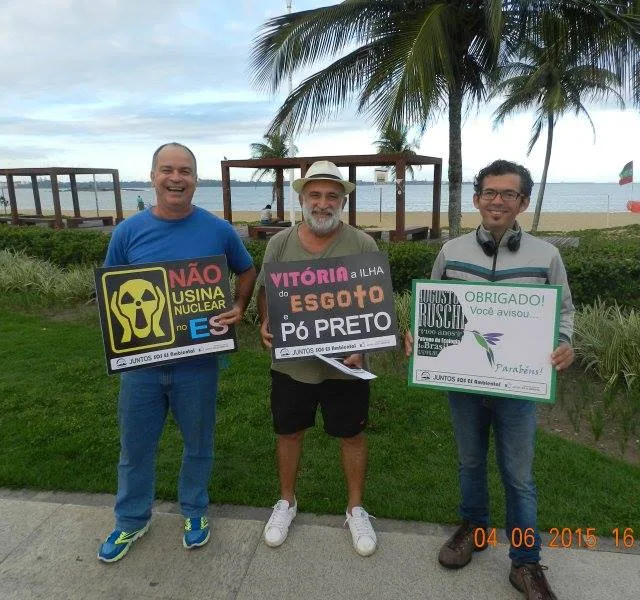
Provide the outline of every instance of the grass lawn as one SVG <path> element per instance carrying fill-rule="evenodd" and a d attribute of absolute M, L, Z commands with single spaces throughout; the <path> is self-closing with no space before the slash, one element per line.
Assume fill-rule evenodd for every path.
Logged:
<path fill-rule="evenodd" d="M 0 308 L 0 486 L 115 493 L 119 445 L 116 418 L 117 376 L 107 376 L 97 316 L 94 307 L 42 315 L 12 311 L 4 301 Z M 375 356 L 373 370 L 381 376 L 373 383 L 369 433 L 370 462 L 365 505 L 376 516 L 444 523 L 455 523 L 458 500 L 457 467 L 453 436 L 444 393 L 407 388 L 405 359 L 387 354 Z M 259 347 L 257 328 L 242 325 L 239 335 L 242 350 L 231 356 L 229 367 L 222 372 L 219 391 L 215 465 L 210 487 L 213 502 L 269 506 L 277 500 L 278 490 L 268 397 L 269 355 Z M 535 470 L 539 496 L 539 518 L 541 529 L 595 527 L 599 535 L 610 535 L 611 529 L 637 526 L 640 522 L 640 468 L 541 431 L 538 436 Z M 337 442 L 323 434 L 320 427 L 307 433 L 297 492 L 301 510 L 322 513 L 343 513 L 346 502 Z M 182 445 L 174 423 L 169 419 L 158 456 L 157 497 L 174 500 Z M 500 527 L 504 525 L 504 502 L 493 456 L 490 473 L 493 525 Z"/>

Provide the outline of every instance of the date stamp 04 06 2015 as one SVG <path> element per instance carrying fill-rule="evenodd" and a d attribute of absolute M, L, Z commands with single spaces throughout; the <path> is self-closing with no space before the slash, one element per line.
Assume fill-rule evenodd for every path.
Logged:
<path fill-rule="evenodd" d="M 548 532 L 550 538 L 546 546 L 557 548 L 578 548 L 597 549 L 599 538 L 595 528 L 579 528 L 575 529 L 551 527 Z M 636 539 L 633 528 L 629 527 L 613 529 L 608 533 L 615 547 L 621 549 L 630 549 L 640 543 L 640 539 Z M 510 543 L 515 548 L 533 548 L 535 544 L 535 531 L 531 528 L 513 528 L 511 535 Z M 478 547 L 488 545 L 497 546 L 497 533 L 496 528 L 479 528 L 474 529 L 474 544 Z"/>

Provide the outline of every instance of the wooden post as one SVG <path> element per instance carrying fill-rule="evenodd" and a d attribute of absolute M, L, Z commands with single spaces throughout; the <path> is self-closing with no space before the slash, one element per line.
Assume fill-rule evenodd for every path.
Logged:
<path fill-rule="evenodd" d="M 114 196 L 116 208 L 116 224 L 124 220 L 123 210 L 122 205 L 121 190 L 119 176 L 119 171 L 115 170 L 112 175 Z"/>
<path fill-rule="evenodd" d="M 60 200 L 60 194 L 56 170 L 52 170 L 50 175 L 51 181 L 51 185 L 54 209 L 55 217 L 55 222 L 54 227 L 57 229 L 61 229 L 64 225 L 62 219 L 62 214 Z"/>
<path fill-rule="evenodd" d="M 222 184 L 223 205 L 224 215 L 224 219 L 231 223 L 232 223 L 231 192 L 230 187 L 230 170 L 228 166 L 221 166 Z"/>
<path fill-rule="evenodd" d="M 277 220 L 280 221 L 284 221 L 284 175 L 283 168 L 279 167 L 275 167 L 275 188 L 276 198 Z"/>
<path fill-rule="evenodd" d="M 78 192 L 76 178 L 75 174 L 71 173 L 69 175 L 72 198 L 74 217 L 78 218 L 81 217 L 80 209 L 79 205 Z"/>
<path fill-rule="evenodd" d="M 36 212 L 37 216 L 42 216 L 42 211 L 37 176 L 35 175 L 31 175 L 31 180 L 33 193 Z"/>
<path fill-rule="evenodd" d="M 394 232 L 392 232 L 392 239 L 396 241 L 401 241 L 405 239 L 405 188 L 406 162 L 404 158 L 399 158 L 395 164 L 396 186 L 396 228 Z"/>
<path fill-rule="evenodd" d="M 9 196 L 9 200 L 11 209 L 12 218 L 12 222 L 15 226 L 19 224 L 19 215 L 18 211 L 14 180 L 13 175 L 6 175 L 7 183 L 7 191 Z"/>
<path fill-rule="evenodd" d="M 441 188 L 442 168 L 442 164 L 434 164 L 433 193 L 433 200 L 432 221 L 430 238 L 436 239 L 441 236 L 440 216 L 441 210 Z"/>
<path fill-rule="evenodd" d="M 350 193 L 349 198 L 349 206 L 348 211 L 349 215 L 348 220 L 349 224 L 355 227 L 357 222 L 357 188 Z M 349 165 L 349 181 L 356 185 L 356 165 Z"/>
<path fill-rule="evenodd" d="M 300 173 L 300 178 L 304 178 L 308 169 L 310 165 L 310 163 L 304 162 L 300 162 L 299 166 L 301 174 Z M 300 205 L 301 211 L 301 215 L 300 220 L 304 222 L 304 216 L 302 212 L 302 208 L 299 196 L 299 193 L 298 195 L 298 202 Z"/>

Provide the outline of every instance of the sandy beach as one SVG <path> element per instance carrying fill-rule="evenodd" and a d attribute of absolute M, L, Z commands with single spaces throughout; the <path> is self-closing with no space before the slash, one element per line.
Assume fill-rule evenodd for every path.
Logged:
<path fill-rule="evenodd" d="M 601 229 L 609 227 L 618 227 L 633 224 L 640 224 L 640 213 L 622 212 L 608 213 L 575 213 L 543 212 L 540 219 L 538 231 L 573 231 L 587 229 Z M 357 226 L 387 230 L 395 229 L 395 212 L 383 212 L 381 216 L 376 212 L 359 212 L 357 216 Z M 407 212 L 404 226 L 431 226 L 431 212 Z M 233 223 L 242 223 L 255 222 L 259 221 L 259 211 L 233 211 Z M 462 213 L 462 226 L 466 228 L 476 227 L 480 222 L 479 213 Z M 533 212 L 529 210 L 521 215 L 518 220 L 525 230 L 529 230 L 532 222 Z M 448 225 L 447 213 L 441 213 L 441 228 L 446 229 Z M 100 210 L 100 216 L 115 215 L 115 211 L 109 210 Z M 20 210 L 24 214 L 34 214 L 34 210 Z M 135 211 L 124 211 L 125 217 L 135 214 Z M 94 213 L 89 212 L 82 215 L 87 218 L 94 217 Z M 299 210 L 295 215 L 298 222 L 301 218 L 301 214 Z M 222 211 L 213 211 L 216 215 L 223 217 Z M 285 210 L 285 219 L 289 219 L 289 213 Z M 343 220 L 347 220 L 346 210 L 343 214 Z"/>
<path fill-rule="evenodd" d="M 623 226 L 633 224 L 640 224 L 640 213 L 590 213 L 543 213 L 540 218 L 539 231 L 572 231 L 586 229 L 594 229 Z M 389 212 L 382 212 L 382 220 L 378 213 L 365 212 L 357 214 L 357 222 L 358 226 L 383 229 L 388 230 L 395 229 L 395 213 Z M 431 212 L 425 213 L 406 213 L 405 227 L 426 225 L 431 227 Z M 249 222 L 256 221 L 259 217 L 258 212 L 244 211 L 233 211 L 233 222 Z M 462 218 L 462 226 L 468 228 L 476 227 L 480 222 L 480 217 L 478 213 L 463 213 Z M 533 216 L 533 212 L 528 211 L 519 216 L 519 222 L 525 230 L 530 229 Z M 448 225 L 447 216 L 444 212 L 441 216 L 441 227 L 445 229 Z M 300 212 L 296 213 L 296 219 L 300 220 Z M 289 214 L 286 210 L 284 219 L 288 219 Z M 220 217 L 222 212 L 216 212 Z"/>

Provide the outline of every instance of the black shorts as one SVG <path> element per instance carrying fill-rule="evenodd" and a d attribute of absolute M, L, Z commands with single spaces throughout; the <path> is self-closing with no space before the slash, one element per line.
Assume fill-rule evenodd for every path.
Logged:
<path fill-rule="evenodd" d="M 299 382 L 284 374 L 271 370 L 272 385 L 271 390 L 271 407 L 275 434 L 285 435 L 295 433 L 314 426 L 317 407 L 320 403 L 326 433 L 334 437 L 345 438 L 352 437 L 363 431 L 367 424 L 369 403 L 369 382 L 361 380 L 329 379 L 317 384 Z"/>

